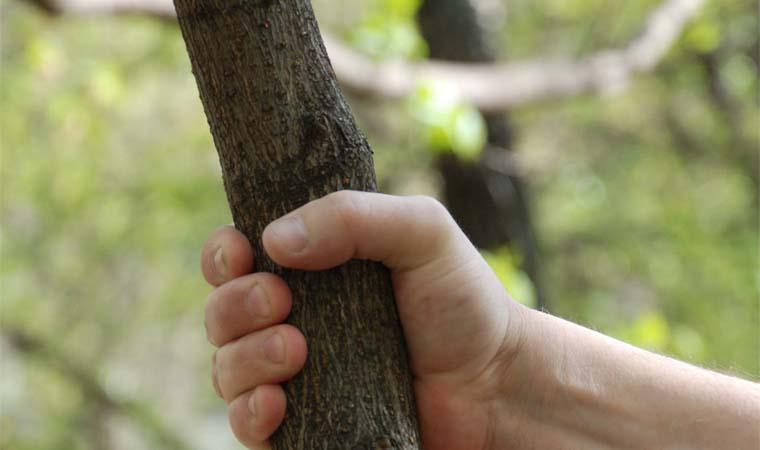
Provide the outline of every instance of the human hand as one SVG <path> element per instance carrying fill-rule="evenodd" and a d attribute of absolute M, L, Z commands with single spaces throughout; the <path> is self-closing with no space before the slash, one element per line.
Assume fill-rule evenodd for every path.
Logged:
<path fill-rule="evenodd" d="M 354 258 L 380 261 L 390 269 L 399 312 L 409 352 L 424 448 L 428 450 L 452 450 L 505 448 L 496 443 L 499 432 L 496 412 L 501 410 L 507 370 L 520 349 L 522 307 L 512 301 L 489 267 L 440 203 L 425 197 L 397 197 L 379 194 L 344 191 L 316 200 L 270 224 L 263 233 L 263 245 L 270 258 L 284 267 L 308 270 L 329 269 Z M 303 366 L 308 351 L 304 336 L 294 327 L 283 323 L 291 308 L 291 293 L 283 280 L 271 273 L 250 274 L 254 256 L 246 238 L 232 227 L 222 227 L 213 232 L 202 249 L 202 269 L 206 280 L 216 288 L 209 297 L 206 308 L 206 325 L 209 341 L 219 348 L 214 356 L 213 381 L 218 394 L 228 402 L 231 426 L 238 439 L 251 449 L 269 449 L 267 440 L 284 419 L 286 398 L 279 384 L 293 377 Z"/>

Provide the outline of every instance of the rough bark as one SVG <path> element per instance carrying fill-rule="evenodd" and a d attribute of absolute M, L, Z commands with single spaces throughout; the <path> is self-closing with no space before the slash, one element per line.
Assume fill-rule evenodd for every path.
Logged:
<path fill-rule="evenodd" d="M 288 405 L 286 421 L 272 439 L 274 449 L 418 449 L 419 443 L 411 376 L 388 271 L 378 263 L 355 261 L 326 272 L 307 272 L 282 269 L 266 258 L 259 238 L 266 224 L 309 201 L 341 189 L 376 190 L 371 148 L 357 127 L 336 82 L 309 0 L 175 0 L 177 13 L 222 166 L 226 190 L 236 226 L 250 238 L 256 254 L 255 270 L 273 272 L 283 276 L 293 291 L 294 303 L 289 321 L 301 329 L 309 342 L 309 358 L 303 371 L 286 386 Z"/>
<path fill-rule="evenodd" d="M 464 231 L 476 246 L 482 249 L 495 249 L 508 244 L 516 246 L 523 257 L 523 267 L 535 286 L 538 307 L 546 309 L 547 305 L 543 292 L 538 261 L 538 245 L 536 241 L 526 186 L 515 167 L 511 156 L 513 147 L 513 132 L 507 113 L 495 112 L 484 114 L 488 131 L 487 144 L 477 162 L 467 162 L 459 159 L 451 152 L 438 157 L 436 162 L 444 181 L 444 200 L 450 211 Z M 470 63 L 495 63 L 495 51 L 490 47 L 486 33 L 470 0 L 424 0 L 417 15 L 418 24 L 430 50 L 430 57 L 437 60 Z"/>

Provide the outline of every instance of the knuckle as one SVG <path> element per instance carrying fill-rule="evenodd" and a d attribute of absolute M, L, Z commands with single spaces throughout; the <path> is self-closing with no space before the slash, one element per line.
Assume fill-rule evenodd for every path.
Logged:
<path fill-rule="evenodd" d="M 239 361 L 243 359 L 239 355 L 240 352 L 236 349 L 235 343 L 230 343 L 219 348 L 216 352 L 215 360 L 217 371 L 221 374 L 235 371 L 239 365 Z"/>
<path fill-rule="evenodd" d="M 220 380 L 219 371 L 217 350 L 212 354 L 211 373 L 211 377 L 212 385 L 215 391 L 220 398 L 224 398 L 223 392 Z"/>
<path fill-rule="evenodd" d="M 205 334 L 207 339 L 210 344 L 216 346 L 216 344 L 214 338 L 210 329 L 208 318 L 204 318 L 204 324 Z"/>
<path fill-rule="evenodd" d="M 367 212 L 368 202 L 362 200 L 360 192 L 344 190 L 332 193 L 325 197 L 334 212 L 345 225 L 349 226 L 354 223 L 360 217 L 364 216 Z"/>
<path fill-rule="evenodd" d="M 449 212 L 445 206 L 437 199 L 433 197 L 425 195 L 412 196 L 412 200 L 416 203 L 418 208 L 422 209 L 426 213 L 437 219 L 445 219 L 447 220 L 451 217 Z"/>
<path fill-rule="evenodd" d="M 223 398 L 224 398 L 224 396 L 219 383 L 218 374 L 216 369 L 212 367 L 212 371 L 211 380 L 213 388 L 218 397 Z"/>
<path fill-rule="evenodd" d="M 212 358 L 212 371 L 213 369 L 215 375 L 218 375 L 219 370 L 220 366 L 220 357 L 219 352 L 220 354 L 221 349 L 220 349 L 213 351 Z"/>
<path fill-rule="evenodd" d="M 426 196 L 416 196 L 412 198 L 413 206 L 418 212 L 421 219 L 418 223 L 420 234 L 425 238 L 420 240 L 421 252 L 428 254 L 439 254 L 446 251 L 451 243 L 455 241 L 454 237 L 458 226 L 446 207 L 438 200 L 432 197 Z"/>
<path fill-rule="evenodd" d="M 216 354 L 215 363 L 216 382 L 221 396 L 226 399 L 237 392 L 240 381 L 241 374 L 243 374 L 245 369 L 242 365 L 242 359 L 240 356 L 240 352 L 228 345 L 226 345 L 217 350 Z"/>
<path fill-rule="evenodd" d="M 217 290 L 214 290 L 207 298 L 204 308 L 204 324 L 207 338 L 212 345 L 219 346 L 219 344 L 216 339 L 217 337 L 215 331 L 217 326 L 218 314 L 218 303 L 217 299 L 218 297 Z"/>
<path fill-rule="evenodd" d="M 256 443 L 251 434 L 251 429 L 250 416 L 244 405 L 243 399 L 238 398 L 234 400 L 232 404 L 228 408 L 228 420 L 233 433 L 239 441 L 248 447 L 253 448 Z"/>
<path fill-rule="evenodd" d="M 216 300 L 218 294 L 216 289 L 210 293 L 207 297 L 204 307 L 204 315 L 206 322 L 211 322 L 214 318 L 216 314 L 217 303 Z"/>
<path fill-rule="evenodd" d="M 429 196 L 417 196 L 412 198 L 416 207 L 422 216 L 427 219 L 426 221 L 433 232 L 437 235 L 445 234 L 446 231 L 451 229 L 455 222 L 447 208 L 438 200 Z"/>

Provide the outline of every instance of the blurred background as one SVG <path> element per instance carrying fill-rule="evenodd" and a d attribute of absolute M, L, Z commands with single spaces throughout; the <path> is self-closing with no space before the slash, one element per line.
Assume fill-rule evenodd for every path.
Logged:
<path fill-rule="evenodd" d="M 530 62 L 540 69 L 538 83 L 560 77 L 583 81 L 593 61 L 606 61 L 611 67 L 579 89 L 555 89 L 503 104 L 486 114 L 437 79 L 419 79 L 410 95 L 395 100 L 346 88 L 350 104 L 374 148 L 381 189 L 389 193 L 434 195 L 445 202 L 516 299 L 643 347 L 718 370 L 760 380 L 760 315 L 758 297 L 758 58 L 759 52 L 757 4 L 750 0 L 701 1 L 675 0 L 314 0 L 314 6 L 324 31 L 348 50 L 381 67 L 389 61 L 412 66 L 430 58 L 466 61 Z M 230 220 L 217 159 L 179 30 L 162 0 L 130 1 L 127 9 L 94 7 L 102 2 L 0 0 L 0 123 L 2 211 L 0 275 L 1 317 L 0 448 L 17 450 L 240 449 L 228 431 L 223 403 L 215 397 L 209 380 L 211 347 L 205 340 L 202 313 L 208 289 L 199 272 L 199 249 L 210 230 Z M 650 65 L 623 65 L 638 41 L 665 45 Z M 672 43 L 658 34 L 646 42 L 652 23 L 672 32 Z"/>

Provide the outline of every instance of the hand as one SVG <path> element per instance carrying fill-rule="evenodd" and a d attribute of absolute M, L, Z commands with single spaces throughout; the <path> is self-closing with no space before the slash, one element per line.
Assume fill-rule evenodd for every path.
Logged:
<path fill-rule="evenodd" d="M 263 233 L 263 246 L 270 257 L 281 266 L 307 270 L 329 269 L 353 258 L 380 261 L 391 269 L 394 289 L 409 352 L 425 450 L 460 450 L 504 448 L 495 441 L 505 426 L 496 422 L 508 369 L 519 351 L 523 308 L 509 298 L 502 285 L 447 212 L 437 201 L 424 197 L 401 197 L 344 191 L 316 200 L 270 224 Z M 286 398 L 279 383 L 291 378 L 304 366 L 308 347 L 302 334 L 290 325 L 282 324 L 291 309 L 291 293 L 283 280 L 269 273 L 250 274 L 254 256 L 246 238 L 232 227 L 221 227 L 210 236 L 202 251 L 202 270 L 207 281 L 215 287 L 206 305 L 206 325 L 209 341 L 219 348 L 214 357 L 212 381 L 219 395 L 228 402 L 231 426 L 239 440 L 251 449 L 269 449 L 267 440 L 284 418 Z"/>

